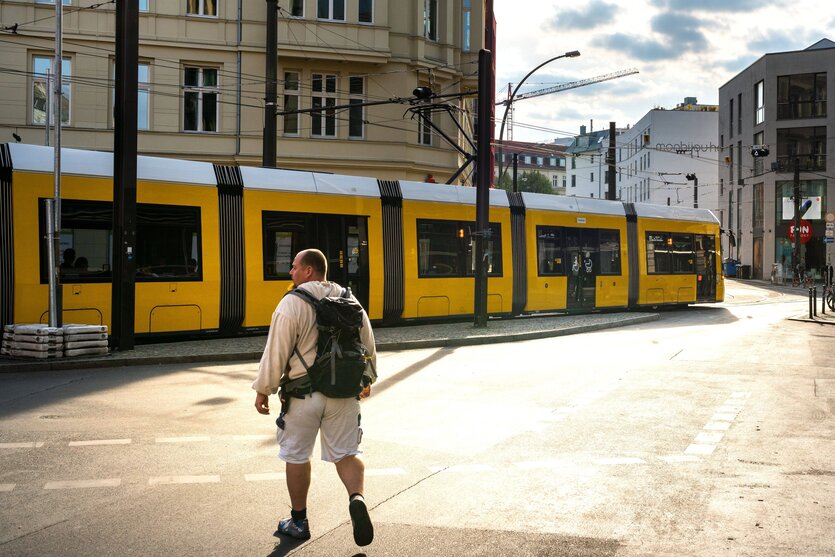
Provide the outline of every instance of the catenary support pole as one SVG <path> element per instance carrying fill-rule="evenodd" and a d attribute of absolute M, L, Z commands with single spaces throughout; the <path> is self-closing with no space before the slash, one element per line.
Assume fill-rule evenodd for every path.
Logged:
<path fill-rule="evenodd" d="M 612 200 L 616 199 L 616 183 L 615 179 L 616 173 L 616 163 L 615 159 L 616 141 L 616 122 L 609 122 L 609 142 L 607 154 L 608 173 L 607 180 L 607 199 Z"/>
<path fill-rule="evenodd" d="M 55 50 L 53 62 L 54 87 L 52 94 L 54 121 L 54 161 L 53 224 L 51 249 L 54 253 L 53 260 L 56 264 L 48 270 L 53 277 L 52 286 L 54 290 L 51 297 L 53 304 L 50 309 L 49 321 L 51 326 L 62 326 L 62 289 L 59 278 L 59 271 L 57 262 L 60 260 L 61 198 L 61 164 L 63 101 L 63 58 L 62 49 L 63 17 L 63 2 L 55 2 L 56 27 L 55 42 Z"/>
<path fill-rule="evenodd" d="M 490 157 L 490 130 L 494 124 L 491 117 L 491 102 L 490 85 L 492 81 L 492 52 L 483 48 L 479 53 L 479 77 L 477 151 L 476 227 L 475 242 L 473 255 L 475 262 L 474 327 L 485 327 L 487 323 L 487 299 L 488 293 L 486 251 L 489 232 L 489 195 L 492 172 Z"/>
<path fill-rule="evenodd" d="M 513 153 L 512 168 L 512 192 L 518 192 L 518 153 Z"/>
<path fill-rule="evenodd" d="M 122 351 L 134 349 L 135 337 L 135 298 L 136 252 L 137 111 L 138 93 L 138 0 L 123 0 L 116 3 L 116 69 L 114 125 L 113 215 L 111 347 Z"/>
<path fill-rule="evenodd" d="M 794 162 L 793 193 L 794 219 L 794 242 L 792 259 L 793 265 L 793 275 L 801 282 L 803 278 L 799 273 L 799 269 L 801 264 L 800 241 L 801 232 L 800 228 L 801 224 L 800 211 L 801 198 L 800 175 L 799 158 L 795 157 Z"/>
<path fill-rule="evenodd" d="M 262 167 L 276 167 L 277 138 L 277 123 L 276 119 L 277 97 L 278 34 L 277 25 L 278 5 L 276 0 L 267 0 L 266 70 L 265 103 Z"/>

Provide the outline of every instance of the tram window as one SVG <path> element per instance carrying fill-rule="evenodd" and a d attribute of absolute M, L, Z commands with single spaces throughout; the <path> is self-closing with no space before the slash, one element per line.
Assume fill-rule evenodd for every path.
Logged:
<path fill-rule="evenodd" d="M 137 281 L 148 282 L 158 280 L 197 281 L 202 280 L 201 247 L 201 212 L 199 207 L 173 205 L 137 204 L 137 238 L 136 257 Z"/>
<path fill-rule="evenodd" d="M 646 236 L 647 256 L 647 268 L 648 274 L 667 274 L 671 273 L 670 254 L 671 244 L 672 240 L 669 233 L 663 232 L 647 232 Z"/>
<path fill-rule="evenodd" d="M 672 273 L 689 274 L 694 273 L 694 263 L 695 257 L 693 249 L 693 236 L 689 234 L 672 234 L 672 248 L 671 252 L 672 266 Z"/>
<path fill-rule="evenodd" d="M 617 230 L 604 229 L 599 231 L 599 255 L 600 265 L 598 274 L 603 275 L 621 275 L 621 265 L 619 231 Z"/>
<path fill-rule="evenodd" d="M 59 280 L 63 283 L 109 282 L 111 277 L 112 215 L 112 204 L 108 202 L 62 199 L 61 204 L 61 229 L 60 234 L 61 260 L 56 262 L 59 267 Z M 49 283 L 47 242 L 43 239 L 40 250 L 40 283 Z M 41 199 L 39 205 L 40 238 L 46 238 L 46 227 L 44 214 L 45 200 Z"/>
<path fill-rule="evenodd" d="M 539 276 L 560 276 L 565 274 L 563 258 L 562 241 L 562 229 L 558 227 L 537 226 L 537 246 L 538 272 Z"/>
<path fill-rule="evenodd" d="M 471 222 L 436 220 L 417 220 L 418 277 L 462 277 L 473 276 L 475 263 L 473 256 L 475 241 L 473 234 L 475 223 Z M 487 243 L 488 260 L 487 271 L 489 276 L 502 276 L 501 245 L 501 228 L 498 224 L 490 223 L 491 237 Z"/>
<path fill-rule="evenodd" d="M 264 280 L 291 280 L 289 273 L 294 255 L 303 249 L 309 247 L 307 231 L 311 229 L 306 224 L 306 217 L 299 215 L 264 211 L 262 215 L 264 276 Z"/>

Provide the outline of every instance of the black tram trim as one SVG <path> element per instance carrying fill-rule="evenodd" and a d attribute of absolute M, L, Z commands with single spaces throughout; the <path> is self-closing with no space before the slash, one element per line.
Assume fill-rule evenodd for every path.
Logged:
<path fill-rule="evenodd" d="M 244 249 L 243 180 L 239 166 L 219 165 L 215 164 L 214 169 L 218 184 L 220 259 L 220 296 L 219 329 L 222 334 L 231 334 L 237 332 L 243 324 L 245 309 L 245 272 Z"/>
<path fill-rule="evenodd" d="M 628 292 L 628 307 L 631 308 L 638 306 L 640 287 L 640 273 L 638 255 L 640 251 L 640 247 L 638 242 L 637 219 L 637 214 L 634 203 L 624 203 L 626 216 L 628 251 L 628 271 L 629 275 Z"/>
<path fill-rule="evenodd" d="M 12 324 L 14 319 L 14 246 L 13 225 L 12 180 L 13 167 L 12 163 L 11 152 L 8 145 L 2 144 L 0 148 L 0 332 L 6 324 Z"/>
<path fill-rule="evenodd" d="M 404 252 L 403 223 L 402 209 L 403 197 L 399 181 L 377 180 L 380 191 L 382 215 L 383 261 L 383 322 L 388 323 L 398 321 L 402 316 L 404 308 L 405 292 L 404 277 L 405 273 Z"/>
<path fill-rule="evenodd" d="M 512 290 L 512 315 L 518 315 L 523 312 L 527 304 L 527 263 L 526 240 L 526 209 L 523 197 L 521 192 L 514 192 L 506 191 L 510 207 L 511 245 L 513 277 Z"/>

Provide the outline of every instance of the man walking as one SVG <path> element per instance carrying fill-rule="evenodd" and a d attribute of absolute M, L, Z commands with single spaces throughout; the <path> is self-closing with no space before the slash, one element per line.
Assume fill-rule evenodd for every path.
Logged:
<path fill-rule="evenodd" d="M 359 447 L 362 435 L 359 399 L 370 395 L 370 385 L 376 378 L 376 357 L 373 333 L 367 313 L 363 311 L 360 338 L 371 359 L 371 366 L 366 372 L 369 385 L 357 398 L 331 398 L 313 390 L 306 370 L 316 358 L 318 334 L 315 310 L 302 296 L 286 295 L 279 303 L 273 315 L 265 349 L 259 367 L 258 375 L 252 387 L 257 393 L 254 407 L 262 414 L 270 414 L 268 397 L 281 387 L 282 412 L 277 421 L 277 437 L 280 447 L 279 458 L 286 462 L 286 480 L 292 508 L 290 517 L 279 521 L 278 528 L 279 533 L 300 539 L 309 539 L 311 535 L 307 518 L 307 497 L 311 479 L 311 457 L 317 433 L 320 434 L 322 460 L 335 463 L 337 472 L 349 495 L 349 507 L 355 543 L 363 547 L 373 541 L 373 528 L 364 499 L 364 465 Z M 321 250 L 309 249 L 297 253 L 289 272 L 295 287 L 304 290 L 318 300 L 328 296 L 339 297 L 344 288 L 327 280 L 327 261 Z"/>

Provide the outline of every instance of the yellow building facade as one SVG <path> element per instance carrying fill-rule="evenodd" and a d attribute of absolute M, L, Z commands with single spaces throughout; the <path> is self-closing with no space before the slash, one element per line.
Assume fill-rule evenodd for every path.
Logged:
<path fill-rule="evenodd" d="M 321 108 L 321 112 L 277 115 L 277 167 L 397 179 L 446 181 L 463 161 L 458 152 L 440 134 L 413 117 L 408 100 L 417 86 L 429 86 L 437 94 L 476 92 L 477 60 L 484 33 L 483 3 L 466 0 L 278 0 L 277 112 Z M 268 3 L 263 0 L 139 0 L 139 63 L 138 150 L 142 154 L 258 166 L 262 161 L 266 76 L 266 24 Z M 63 147 L 112 151 L 115 60 L 115 6 L 111 2 L 95 5 L 77 0 L 63 0 Z M 44 0 L 4 0 L 0 5 L 0 99 L 0 142 L 44 144 L 48 77 L 54 52 L 55 4 Z M 462 146 L 466 143 L 448 113 L 434 112 L 433 121 L 448 137 Z M 468 132 L 476 96 L 447 100 L 458 112 L 462 124 Z M 376 106 L 361 106 L 362 102 L 404 100 Z M 359 106 L 333 110 L 328 108 L 353 104 Z"/>

